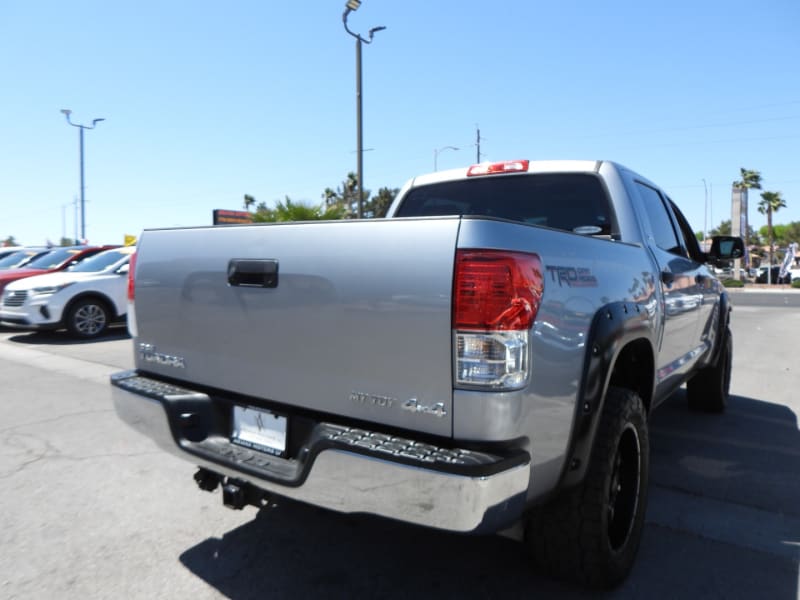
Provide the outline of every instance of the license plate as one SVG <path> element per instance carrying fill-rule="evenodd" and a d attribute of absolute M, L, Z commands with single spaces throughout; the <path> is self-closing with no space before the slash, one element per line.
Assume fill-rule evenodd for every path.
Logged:
<path fill-rule="evenodd" d="M 233 422 L 231 438 L 232 442 L 245 447 L 275 455 L 284 455 L 286 447 L 287 418 L 268 411 L 244 406 L 234 405 L 233 410 Z"/>

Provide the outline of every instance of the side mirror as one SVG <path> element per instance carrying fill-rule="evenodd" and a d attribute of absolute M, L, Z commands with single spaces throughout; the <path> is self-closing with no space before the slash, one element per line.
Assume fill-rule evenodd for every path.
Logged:
<path fill-rule="evenodd" d="M 129 263 L 126 263 L 121 266 L 117 269 L 116 273 L 120 275 L 127 275 L 129 271 L 130 265 L 129 267 Z"/>
<path fill-rule="evenodd" d="M 713 236 L 712 242 L 708 257 L 710 261 L 726 261 L 740 258 L 744 256 L 744 242 L 740 237 L 728 236 Z"/>

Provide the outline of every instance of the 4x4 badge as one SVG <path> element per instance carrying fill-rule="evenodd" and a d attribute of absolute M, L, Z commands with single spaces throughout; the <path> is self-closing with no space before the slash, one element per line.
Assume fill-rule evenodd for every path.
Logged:
<path fill-rule="evenodd" d="M 184 357 L 157 352 L 154 345 L 145 343 L 139 343 L 138 350 L 139 357 L 145 362 L 152 363 L 182 369 L 186 368 L 186 362 Z"/>
<path fill-rule="evenodd" d="M 445 408 L 444 403 L 440 402 L 432 405 L 426 405 L 420 404 L 416 398 L 413 398 L 408 400 L 403 404 L 402 409 L 410 412 L 426 414 L 440 418 L 446 416 L 447 412 Z"/>

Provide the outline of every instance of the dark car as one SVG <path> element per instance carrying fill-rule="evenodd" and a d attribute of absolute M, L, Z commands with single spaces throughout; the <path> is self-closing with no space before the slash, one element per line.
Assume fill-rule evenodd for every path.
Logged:
<path fill-rule="evenodd" d="M 0 270 L 18 268 L 23 266 L 32 260 L 44 254 L 48 253 L 51 249 L 43 247 L 39 248 L 30 247 L 15 250 L 10 253 L 6 254 L 0 258 Z"/>
<path fill-rule="evenodd" d="M 24 249 L 24 247 L 18 246 L 0 246 L 0 259 L 16 252 Z"/>
<path fill-rule="evenodd" d="M 40 255 L 21 266 L 0 271 L 0 292 L 2 292 L 8 283 L 27 277 L 51 272 L 64 270 L 88 257 L 105 250 L 119 247 L 119 245 L 107 245 L 105 246 L 85 246 L 63 247 L 54 248 Z"/>
<path fill-rule="evenodd" d="M 787 273 L 782 279 L 780 276 L 781 266 L 771 266 L 771 280 L 768 282 L 768 272 L 766 268 L 757 276 L 756 283 L 765 284 L 771 282 L 773 284 L 790 284 L 792 280 L 791 274 Z"/>

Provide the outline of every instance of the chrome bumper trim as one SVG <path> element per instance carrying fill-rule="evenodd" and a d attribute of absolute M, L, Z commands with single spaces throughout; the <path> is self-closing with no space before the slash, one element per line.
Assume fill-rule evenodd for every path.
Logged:
<path fill-rule="evenodd" d="M 120 419 L 155 442 L 162 450 L 225 476 L 246 481 L 268 492 L 345 513 L 368 513 L 420 525 L 457 532 L 491 532 L 508 526 L 519 517 L 524 509 L 530 474 L 530 463 L 519 464 L 491 475 L 478 477 L 456 474 L 400 463 L 339 448 L 324 449 L 316 456 L 304 482 L 295 488 L 239 471 L 233 464 L 225 465 L 196 456 L 179 446 L 172 435 L 166 410 L 160 399 L 112 386 L 112 398 L 115 409 Z"/>

